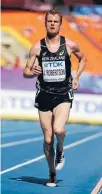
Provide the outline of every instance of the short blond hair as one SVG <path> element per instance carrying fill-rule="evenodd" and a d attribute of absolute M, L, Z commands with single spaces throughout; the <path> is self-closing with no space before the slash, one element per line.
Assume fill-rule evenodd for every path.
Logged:
<path fill-rule="evenodd" d="M 56 15 L 56 14 L 60 16 L 60 24 L 62 24 L 62 16 L 57 10 L 53 8 L 53 9 L 47 12 L 45 16 L 45 23 L 47 21 L 47 17 L 49 14 Z"/>

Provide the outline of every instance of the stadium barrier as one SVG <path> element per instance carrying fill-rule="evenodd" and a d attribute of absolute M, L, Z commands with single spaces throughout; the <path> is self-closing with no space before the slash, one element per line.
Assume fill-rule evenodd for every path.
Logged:
<path fill-rule="evenodd" d="M 26 91 L 8 90 L 4 90 L 4 88 L 1 92 L 1 118 L 4 119 L 8 119 L 27 120 L 39 120 L 38 111 L 34 106 L 35 96 L 36 95 L 35 91 Z M 80 94 L 75 94 L 73 105 L 70 116 L 69 121 L 70 122 L 84 123 L 97 124 L 102 124 L 102 95 L 98 95 Z"/>

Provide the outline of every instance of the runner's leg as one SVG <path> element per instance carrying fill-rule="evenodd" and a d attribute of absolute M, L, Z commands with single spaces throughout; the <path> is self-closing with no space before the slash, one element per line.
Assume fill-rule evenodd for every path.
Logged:
<path fill-rule="evenodd" d="M 40 123 L 43 131 L 44 137 L 44 142 L 43 146 L 45 155 L 48 163 L 50 173 L 51 172 L 55 172 L 54 159 L 54 154 L 55 156 L 54 151 L 53 145 L 54 141 L 54 135 L 52 129 L 52 124 L 53 116 L 51 111 L 45 111 L 47 112 L 39 111 L 39 113 Z"/>
<path fill-rule="evenodd" d="M 55 160 L 56 166 L 56 170 L 60 170 L 64 165 L 65 159 L 64 160 L 63 144 L 65 136 L 65 124 L 68 120 L 69 116 L 71 103 L 67 102 L 63 102 L 65 103 L 62 103 L 55 107 L 53 111 L 54 119 L 53 126 L 53 130 L 56 135 L 57 139 L 57 143 L 58 141 L 56 148 L 56 162 Z"/>

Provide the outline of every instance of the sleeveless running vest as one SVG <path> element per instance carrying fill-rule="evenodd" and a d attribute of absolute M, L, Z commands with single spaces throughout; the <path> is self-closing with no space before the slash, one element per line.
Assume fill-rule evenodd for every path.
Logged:
<path fill-rule="evenodd" d="M 61 36 L 60 37 L 60 46 L 57 52 L 53 53 L 49 51 L 46 45 L 45 38 L 40 41 L 41 47 L 41 51 L 39 56 L 38 57 L 39 65 L 41 66 L 42 70 L 42 74 L 39 75 L 37 80 L 36 85 L 37 89 L 40 90 L 50 93 L 62 95 L 66 94 L 71 88 L 72 84 L 71 67 L 71 63 L 70 58 L 68 54 L 66 46 L 65 37 Z"/>

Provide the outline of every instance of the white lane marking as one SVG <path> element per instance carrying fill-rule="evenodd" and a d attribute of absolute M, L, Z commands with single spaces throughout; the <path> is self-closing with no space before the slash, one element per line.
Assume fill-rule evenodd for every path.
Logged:
<path fill-rule="evenodd" d="M 39 132 L 39 133 L 43 131 L 36 129 L 37 130 L 32 129 L 21 129 L 16 131 L 12 130 L 4 130 L 6 131 L 2 130 L 1 132 L 1 136 L 2 138 L 5 137 L 15 136 L 20 135 L 33 134 L 34 133 L 35 134 Z M 79 131 L 83 132 L 86 131 L 90 131 L 90 129 L 94 131 L 95 130 L 101 130 L 101 126 L 97 125 L 99 126 L 95 125 L 97 126 L 92 125 L 88 125 L 87 127 L 87 125 L 83 126 L 78 124 L 71 124 L 69 122 L 68 127 L 69 128 L 65 131 L 70 131 L 68 132 L 72 131 L 70 132 Z M 77 125 L 78 129 L 75 128 L 76 126 Z M 72 128 L 72 130 L 69 129 Z"/>
<path fill-rule="evenodd" d="M 43 140 L 43 136 L 41 136 L 39 137 L 31 138 L 23 140 L 12 142 L 0 145 L 1 149 L 2 148 L 13 146 L 24 144 L 33 142 L 37 142 Z"/>
<path fill-rule="evenodd" d="M 46 157 L 43 155 L 42 155 L 38 157 L 23 163 L 17 165 L 7 169 L 0 172 L 1 175 L 14 170 L 23 166 L 25 166 L 29 164 L 33 163 L 42 159 Z"/>
<path fill-rule="evenodd" d="M 27 130 L 29 131 L 24 131 L 16 132 L 12 131 L 14 132 L 7 132 L 2 134 L 1 137 L 4 138 L 16 136 L 17 137 L 18 136 L 22 136 L 31 135 L 34 134 L 32 135 L 37 134 L 39 133 L 37 132 L 39 132 L 40 135 L 42 131 L 40 132 L 38 131 L 31 130 L 33 131 Z"/>
<path fill-rule="evenodd" d="M 67 130 L 66 133 L 66 135 L 70 135 L 79 133 L 83 134 L 81 133 L 85 133 L 90 132 L 88 133 L 92 132 L 91 133 L 96 131 L 97 133 L 97 131 L 100 132 L 100 130 L 95 129 L 97 128 L 93 129 L 89 129 L 85 128 L 87 129 L 82 130 L 84 129 L 73 130 L 71 131 Z"/>
<path fill-rule="evenodd" d="M 101 136 L 102 136 L 102 132 L 95 134 L 91 136 L 89 136 L 86 138 L 80 140 L 72 143 L 68 145 L 64 146 L 64 150 L 69 149 L 73 147 L 77 146 L 86 142 L 97 138 Z M 33 163 L 42 159 L 46 157 L 43 155 L 42 155 L 38 157 L 23 163 L 17 165 L 7 169 L 0 172 L 1 175 L 14 170 L 23 166 Z"/>
<path fill-rule="evenodd" d="M 24 130 L 20 130 L 22 131 L 19 131 L 15 132 L 17 131 L 2 132 L 1 134 L 1 138 L 4 138 L 16 136 L 16 137 L 19 136 L 27 135 L 34 134 L 39 134 L 37 133 L 41 134 L 43 132 L 40 130 L 30 130 L 26 131 Z M 89 132 L 93 131 L 94 132 L 96 130 L 100 130 L 100 129 L 88 127 L 84 127 L 84 129 L 75 129 L 71 130 L 67 129 L 66 132 L 68 134 L 72 134 L 81 132 L 81 133 L 85 132 Z"/>
<path fill-rule="evenodd" d="M 14 142 L 7 143 L 0 145 L 1 149 L 2 148 L 8 147 L 15 146 L 28 143 L 42 141 L 43 140 L 43 136 L 41 136 L 39 137 L 31 138 L 18 141 L 14 141 Z M 66 134 L 67 135 L 71 135 L 79 133 L 90 132 L 94 131 L 93 132 L 95 131 L 91 130 L 80 130 L 80 129 L 76 131 L 69 131 L 71 132 L 67 131 Z"/>
<path fill-rule="evenodd" d="M 91 136 L 89 136 L 85 138 L 80 140 L 68 145 L 64 146 L 64 150 L 68 149 L 77 145 L 79 145 L 86 142 L 97 138 L 101 136 L 102 136 L 102 132 L 98 132 L 100 133 L 97 133 Z"/>
<path fill-rule="evenodd" d="M 100 193 L 101 194 L 102 188 L 102 178 L 101 178 L 91 193 L 92 194 L 99 194 Z"/>

